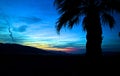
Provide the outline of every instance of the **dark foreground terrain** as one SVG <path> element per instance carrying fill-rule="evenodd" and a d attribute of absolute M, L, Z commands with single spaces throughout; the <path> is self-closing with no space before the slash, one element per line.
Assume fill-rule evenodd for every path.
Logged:
<path fill-rule="evenodd" d="M 95 66 L 98 68 L 98 67 L 102 67 L 102 69 L 107 66 L 108 67 L 114 66 L 115 67 L 119 67 L 120 63 L 120 53 L 105 53 L 105 54 L 102 59 L 98 60 L 100 59 L 95 60 L 91 60 L 83 55 L 70 55 L 63 52 L 57 52 L 47 51 L 47 52 L 43 50 L 38 50 L 38 49 L 25 46 L 18 45 L 14 44 L 0 44 L 0 69 L 2 73 L 0 73 L 0 74 L 4 73 L 6 75 L 14 74 L 18 76 L 19 75 L 21 76 L 23 73 L 30 74 L 30 75 L 36 73 L 44 74 L 46 75 L 50 73 L 44 73 L 42 71 L 44 71 L 44 72 L 48 71 L 52 71 L 53 74 L 55 72 L 51 69 L 54 69 L 56 72 L 59 68 L 59 73 L 61 68 L 61 72 L 62 71 L 70 72 L 70 73 L 74 71 L 77 72 L 77 71 L 80 72 L 79 70 L 83 69 L 86 67 L 90 67 Z M 43 70 L 41 71 L 38 70 Z M 75 76 L 77 75 L 72 75 Z M 39 73 L 41 72 L 43 73 Z"/>

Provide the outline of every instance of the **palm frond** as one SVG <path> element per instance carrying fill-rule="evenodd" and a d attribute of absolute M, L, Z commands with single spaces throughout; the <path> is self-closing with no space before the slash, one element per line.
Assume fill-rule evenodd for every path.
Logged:
<path fill-rule="evenodd" d="M 120 13 L 120 0 L 101 0 L 101 4 L 99 6 L 100 11 L 106 11 L 111 12 L 115 11 Z"/>
<path fill-rule="evenodd" d="M 56 5 L 57 9 L 60 14 L 64 13 L 64 11 L 69 10 L 71 9 L 72 3 L 73 0 L 55 0 L 54 4 Z"/>
<path fill-rule="evenodd" d="M 82 22 L 83 30 L 86 31 L 87 21 L 87 17 L 84 17 Z"/>
<path fill-rule="evenodd" d="M 83 10 L 85 9 L 78 7 L 80 6 L 80 2 L 81 0 L 76 1 L 72 0 L 54 0 L 57 2 L 55 2 L 57 5 L 58 11 L 61 15 L 56 24 L 56 27 L 58 34 L 63 26 L 64 27 L 68 26 L 69 29 L 73 29 L 72 28 L 74 24 L 78 24 L 79 22 L 79 16 L 80 16 L 85 12 Z"/>
<path fill-rule="evenodd" d="M 114 17 L 109 14 L 105 13 L 102 15 L 102 24 L 103 22 L 106 26 L 106 24 L 109 25 L 110 28 L 113 28 L 115 23 Z"/>
<path fill-rule="evenodd" d="M 58 35 L 60 31 L 63 26 L 65 27 L 69 19 L 67 16 L 69 15 L 66 13 L 64 14 L 62 14 L 56 23 L 56 28 Z"/>
<path fill-rule="evenodd" d="M 59 33 L 62 27 L 64 27 L 68 26 L 70 30 L 72 28 L 74 24 L 78 24 L 80 20 L 79 19 L 79 11 L 67 11 L 61 15 L 56 24 L 57 32 Z"/>
<path fill-rule="evenodd" d="M 65 0 L 54 0 L 54 4 L 57 8 L 61 8 L 61 5 L 63 5 L 64 1 L 67 1 Z"/>
<path fill-rule="evenodd" d="M 77 1 L 73 0 L 55 0 L 54 3 L 54 4 L 57 8 L 58 12 L 61 14 L 68 10 L 70 11 L 71 10 L 75 10 L 73 9 L 80 8 L 82 5 L 82 1 L 84 0 L 75 0 Z"/>
<path fill-rule="evenodd" d="M 72 29 L 74 24 L 77 24 L 75 25 L 79 24 L 80 18 L 79 20 L 79 16 L 75 16 L 72 20 L 69 21 L 68 28 L 71 29 Z"/>
<path fill-rule="evenodd" d="M 117 12 L 119 12 L 120 14 L 120 0 L 111 0 L 110 4 L 109 2 L 109 7 Z"/>

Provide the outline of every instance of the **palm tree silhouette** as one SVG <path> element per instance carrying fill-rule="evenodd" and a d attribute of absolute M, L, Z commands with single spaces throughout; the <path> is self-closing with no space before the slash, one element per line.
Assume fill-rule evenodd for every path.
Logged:
<path fill-rule="evenodd" d="M 60 31 L 62 27 L 66 27 L 66 26 L 70 29 L 75 25 L 73 24 L 78 24 L 80 22 L 80 18 L 81 16 L 85 18 L 83 19 L 82 24 L 84 29 L 87 33 L 86 37 L 87 41 L 86 46 L 86 55 L 90 57 L 97 57 L 102 56 L 102 50 L 101 46 L 102 42 L 102 28 L 101 24 L 109 25 L 110 28 L 113 28 L 115 21 L 113 16 L 111 15 L 115 12 L 116 12 L 120 13 L 120 0 L 55 0 L 55 2 L 54 3 L 57 8 L 58 11 L 61 15 L 56 23 L 56 28 L 58 33 L 60 33 Z"/>

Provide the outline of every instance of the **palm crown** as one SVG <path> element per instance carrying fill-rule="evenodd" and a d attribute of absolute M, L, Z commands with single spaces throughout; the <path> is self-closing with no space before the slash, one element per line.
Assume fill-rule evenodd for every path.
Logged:
<path fill-rule="evenodd" d="M 87 22 L 87 18 L 88 18 L 87 14 L 91 13 L 89 12 L 92 11 L 98 14 L 102 23 L 107 24 L 110 26 L 111 29 L 114 25 L 115 21 L 113 16 L 112 15 L 113 12 L 120 12 L 120 1 L 118 0 L 55 0 L 55 4 L 57 7 L 57 9 L 61 15 L 57 22 L 57 26 L 56 26 L 58 34 L 63 26 L 66 27 L 66 26 L 70 28 L 70 29 L 72 28 L 74 24 L 78 24 L 80 20 L 80 17 L 83 16 L 84 16 L 84 18 L 82 22 L 83 24 L 84 29 L 86 29 L 87 26 L 85 25 Z"/>
<path fill-rule="evenodd" d="M 88 56 L 88 58 L 92 58 L 101 57 L 102 55 L 102 50 L 101 46 L 102 42 L 102 29 L 101 25 L 102 23 L 109 25 L 110 28 L 113 28 L 115 21 L 113 15 L 112 17 L 112 13 L 116 12 L 120 13 L 120 0 L 55 0 L 55 4 L 57 8 L 57 9 L 61 15 L 58 20 L 56 24 L 57 24 L 56 27 L 58 33 L 60 33 L 61 28 L 63 27 L 67 27 L 71 29 L 74 25 L 74 24 L 78 24 L 81 20 L 80 20 L 81 18 L 79 17 L 83 16 L 82 24 L 84 29 L 85 30 L 87 31 L 86 40 L 87 40 L 86 47 L 86 56 Z"/>

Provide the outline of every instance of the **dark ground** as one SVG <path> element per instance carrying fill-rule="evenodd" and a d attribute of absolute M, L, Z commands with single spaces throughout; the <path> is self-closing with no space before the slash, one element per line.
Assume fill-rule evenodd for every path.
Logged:
<path fill-rule="evenodd" d="M 56 72 L 54 71 L 61 72 L 58 74 L 62 75 L 63 72 L 66 72 L 68 74 L 75 74 L 72 76 L 77 76 L 76 74 L 81 72 L 80 70 L 88 70 L 88 67 L 90 67 L 89 69 L 93 68 L 93 66 L 97 68 L 102 68 L 102 69 L 106 67 L 107 69 L 113 66 L 114 68 L 118 68 L 120 65 L 120 53 L 105 53 L 105 54 L 102 59 L 97 59 L 92 61 L 92 60 L 87 58 L 83 55 L 69 55 L 65 53 L 61 52 L 59 54 L 55 52 L 46 52 L 43 50 L 37 54 L 38 52 L 38 50 L 35 50 L 35 48 L 21 46 L 19 45 L 14 45 L 14 46 L 10 44 L 0 44 L 0 68 L 1 72 L 0 74 L 2 74 L 2 73 L 6 75 L 15 74 L 16 76 L 20 75 L 20 76 L 24 74 L 25 73 L 26 75 L 41 74 L 45 74 L 42 76 L 46 75 L 53 74 Z M 19 50 L 19 52 L 22 48 L 22 52 L 17 53 L 16 50 Z M 49 71 L 50 73 L 46 72 Z M 12 51 L 12 52 L 9 51 L 13 50 Z M 43 71 L 38 71 L 41 70 Z M 23 50 L 24 48 L 24 52 Z M 86 68 L 87 66 L 87 69 Z M 44 73 L 45 72 L 47 73 Z"/>

